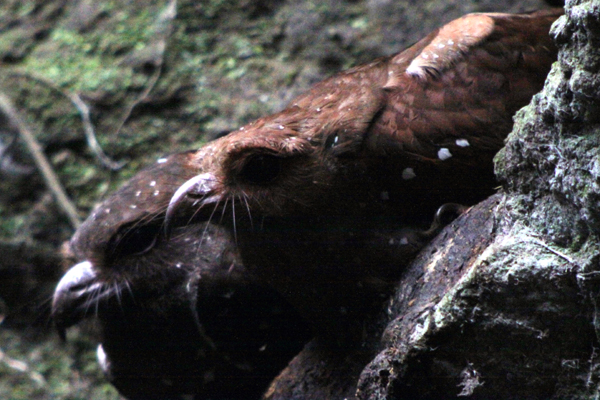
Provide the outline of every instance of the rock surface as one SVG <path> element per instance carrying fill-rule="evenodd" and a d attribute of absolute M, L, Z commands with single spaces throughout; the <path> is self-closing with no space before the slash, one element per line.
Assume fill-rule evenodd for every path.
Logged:
<path fill-rule="evenodd" d="M 388 307 L 388 324 L 382 336 L 380 352 L 360 375 L 358 397 L 362 399 L 431 399 L 464 397 L 478 399 L 510 399 L 591 398 L 598 395 L 598 348 L 597 304 L 598 282 L 598 171 L 600 127 L 597 114 L 600 98 L 600 85 L 597 42 L 600 35 L 600 6 L 597 1 L 567 1 L 566 14 L 555 25 L 552 32 L 561 48 L 559 59 L 549 77 L 543 92 L 518 114 L 515 127 L 504 150 L 497 156 L 497 172 L 504 189 L 497 195 L 473 208 L 444 231 L 418 258 L 405 275 Z"/>

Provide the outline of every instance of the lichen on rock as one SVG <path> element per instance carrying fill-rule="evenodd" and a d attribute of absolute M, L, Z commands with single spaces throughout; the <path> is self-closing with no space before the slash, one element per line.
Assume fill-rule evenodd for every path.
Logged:
<path fill-rule="evenodd" d="M 430 399 L 464 397 L 479 399 L 509 399 L 592 398 L 598 395 L 599 376 L 597 306 L 600 246 L 598 238 L 600 209 L 599 162 L 600 126 L 598 116 L 600 101 L 600 77 L 598 70 L 600 27 L 600 6 L 597 1 L 573 1 L 566 4 L 566 15 L 555 23 L 552 33 L 560 47 L 559 61 L 555 64 L 543 91 L 516 116 L 514 129 L 496 160 L 496 172 L 503 185 L 500 193 L 473 208 L 444 231 L 409 268 L 388 307 L 388 324 L 381 343 L 382 350 L 363 371 L 358 386 L 360 399 Z M 465 239 L 474 235 L 477 239 L 471 242 Z"/>

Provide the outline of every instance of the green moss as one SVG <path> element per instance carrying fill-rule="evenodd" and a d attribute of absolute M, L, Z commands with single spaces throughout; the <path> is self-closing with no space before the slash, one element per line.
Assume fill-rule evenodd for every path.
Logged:
<path fill-rule="evenodd" d="M 114 90 L 118 88 L 127 87 L 133 76 L 132 69 L 119 67 L 111 56 L 104 53 L 102 48 L 98 48 L 98 44 L 90 42 L 89 37 L 80 35 L 72 31 L 61 29 L 53 31 L 52 40 L 48 45 L 48 49 L 40 52 L 30 57 L 23 67 L 26 72 L 41 75 L 50 81 L 60 86 L 76 91 Z"/>
<path fill-rule="evenodd" d="M 95 360 L 95 353 L 96 343 L 88 337 L 77 332 L 70 334 L 70 341 L 66 344 L 60 344 L 55 336 L 26 340 L 22 336 L 6 329 L 0 329 L 0 341 L 4 355 L 0 363 L 0 398 L 13 400 L 40 399 L 61 399 L 65 400 L 86 399 L 93 399 L 114 400 L 121 399 L 116 390 L 106 381 Z M 77 350 L 85 356 L 78 358 L 78 363 L 74 362 L 72 357 Z"/>
<path fill-rule="evenodd" d="M 0 238 L 8 238 L 6 239 L 14 238 L 19 232 L 21 227 L 25 225 L 26 219 L 25 215 L 19 214 L 15 214 L 11 213 L 7 210 L 0 208 Z"/>
<path fill-rule="evenodd" d="M 48 40 L 34 50 L 21 66 L 24 71 L 42 76 L 59 86 L 78 92 L 93 91 L 102 89 L 107 91 L 120 90 L 129 86 L 143 84 L 132 68 L 119 62 L 120 56 L 134 49 L 139 50 L 145 48 L 155 35 L 153 20 L 155 13 L 152 9 L 143 8 L 134 15 L 131 9 L 124 8 L 113 2 L 105 2 L 98 5 L 100 13 L 112 13 L 113 17 L 105 23 L 104 28 L 84 33 L 60 25 L 53 29 Z"/>

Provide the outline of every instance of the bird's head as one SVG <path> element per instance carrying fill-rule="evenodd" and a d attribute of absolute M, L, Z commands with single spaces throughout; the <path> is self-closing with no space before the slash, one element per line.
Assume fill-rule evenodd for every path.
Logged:
<path fill-rule="evenodd" d="M 103 201 L 76 232 L 69 244 L 72 266 L 58 283 L 53 299 L 52 316 L 60 335 L 65 339 L 67 329 L 85 319 L 96 319 L 99 333 L 98 361 L 107 378 L 125 395 L 132 398 L 175 398 L 179 395 L 195 394 L 201 398 L 219 395 L 230 398 L 257 397 L 269 381 L 301 348 L 310 335 L 307 326 L 278 293 L 258 282 L 246 272 L 228 232 L 224 229 L 208 223 L 186 224 L 174 229 L 169 240 L 164 240 L 162 225 L 167 206 L 176 189 L 194 175 L 188 165 L 197 158 L 197 152 L 186 152 L 159 159 L 155 164 L 137 174 L 120 189 Z"/>
<path fill-rule="evenodd" d="M 177 217 L 201 216 L 210 219 L 250 218 L 331 214 L 347 214 L 351 208 L 367 201 L 363 199 L 353 203 L 352 199 L 359 199 L 365 191 L 351 185 L 352 180 L 369 181 L 360 175 L 364 170 L 361 157 L 367 133 L 384 101 L 384 92 L 373 83 L 386 80 L 385 66 L 381 60 L 341 74 L 320 83 L 281 112 L 257 120 L 203 147 L 188 166 L 199 173 L 179 188 L 171 200 L 167 214 L 168 223 Z M 369 187 L 368 182 L 361 187 Z"/>
<path fill-rule="evenodd" d="M 153 165 L 138 174 L 119 190 L 111 195 L 96 208 L 72 237 L 66 254 L 67 262 L 76 264 L 60 280 L 54 295 L 52 310 L 54 321 L 62 337 L 67 328 L 89 315 L 97 314 L 104 305 L 123 301 L 130 296 L 132 287 L 139 289 L 143 286 L 151 290 L 161 291 L 167 283 L 165 276 L 176 276 L 182 280 L 186 279 L 185 268 L 174 268 L 178 261 L 172 258 L 172 265 L 165 266 L 164 262 L 157 260 L 153 252 L 158 246 L 163 248 L 159 253 L 169 252 L 160 241 L 165 210 L 172 195 L 180 185 L 192 176 L 184 167 L 193 153 L 185 152 L 161 158 Z M 172 267 L 179 273 L 165 274 L 165 267 Z M 193 265 L 187 265 L 189 273 Z"/>

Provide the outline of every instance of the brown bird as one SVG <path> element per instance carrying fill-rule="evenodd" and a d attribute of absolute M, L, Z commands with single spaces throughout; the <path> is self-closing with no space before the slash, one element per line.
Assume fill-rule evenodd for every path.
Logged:
<path fill-rule="evenodd" d="M 177 187 L 193 176 L 187 165 L 194 152 L 187 152 L 166 157 L 136 175 L 119 190 L 103 201 L 77 231 L 70 242 L 70 261 L 75 264 L 62 278 L 54 294 L 51 316 L 63 339 L 66 329 L 87 318 L 96 318 L 100 334 L 98 357 L 102 369 L 111 383 L 130 399 L 162 399 L 194 394 L 199 398 L 222 398 L 235 399 L 258 398 L 270 381 L 302 347 L 311 336 L 307 325 L 280 295 L 251 276 L 240 261 L 235 245 L 224 228 L 209 224 L 190 224 L 175 229 L 169 242 L 161 239 L 162 223 L 168 203 Z"/>
<path fill-rule="evenodd" d="M 345 71 L 320 83 L 291 102 L 284 111 L 259 119 L 202 148 L 186 167 L 198 173 L 179 188 L 169 204 L 166 223 L 169 228 L 189 219 L 220 221 L 234 233 L 245 265 L 256 275 L 282 292 L 323 333 L 339 332 L 370 304 L 367 295 L 373 289 L 373 282 L 399 275 L 403 261 L 402 245 L 411 242 L 399 227 L 426 222 L 440 205 L 450 202 L 473 204 L 491 193 L 495 185 L 492 160 L 512 127 L 512 116 L 540 90 L 558 52 L 549 36 L 550 26 L 564 11 L 558 9 L 518 15 L 502 14 L 470 14 L 445 25 L 403 52 Z M 385 246 L 399 250 L 400 258 L 391 257 Z M 386 241 L 376 239 L 382 231 Z"/>

